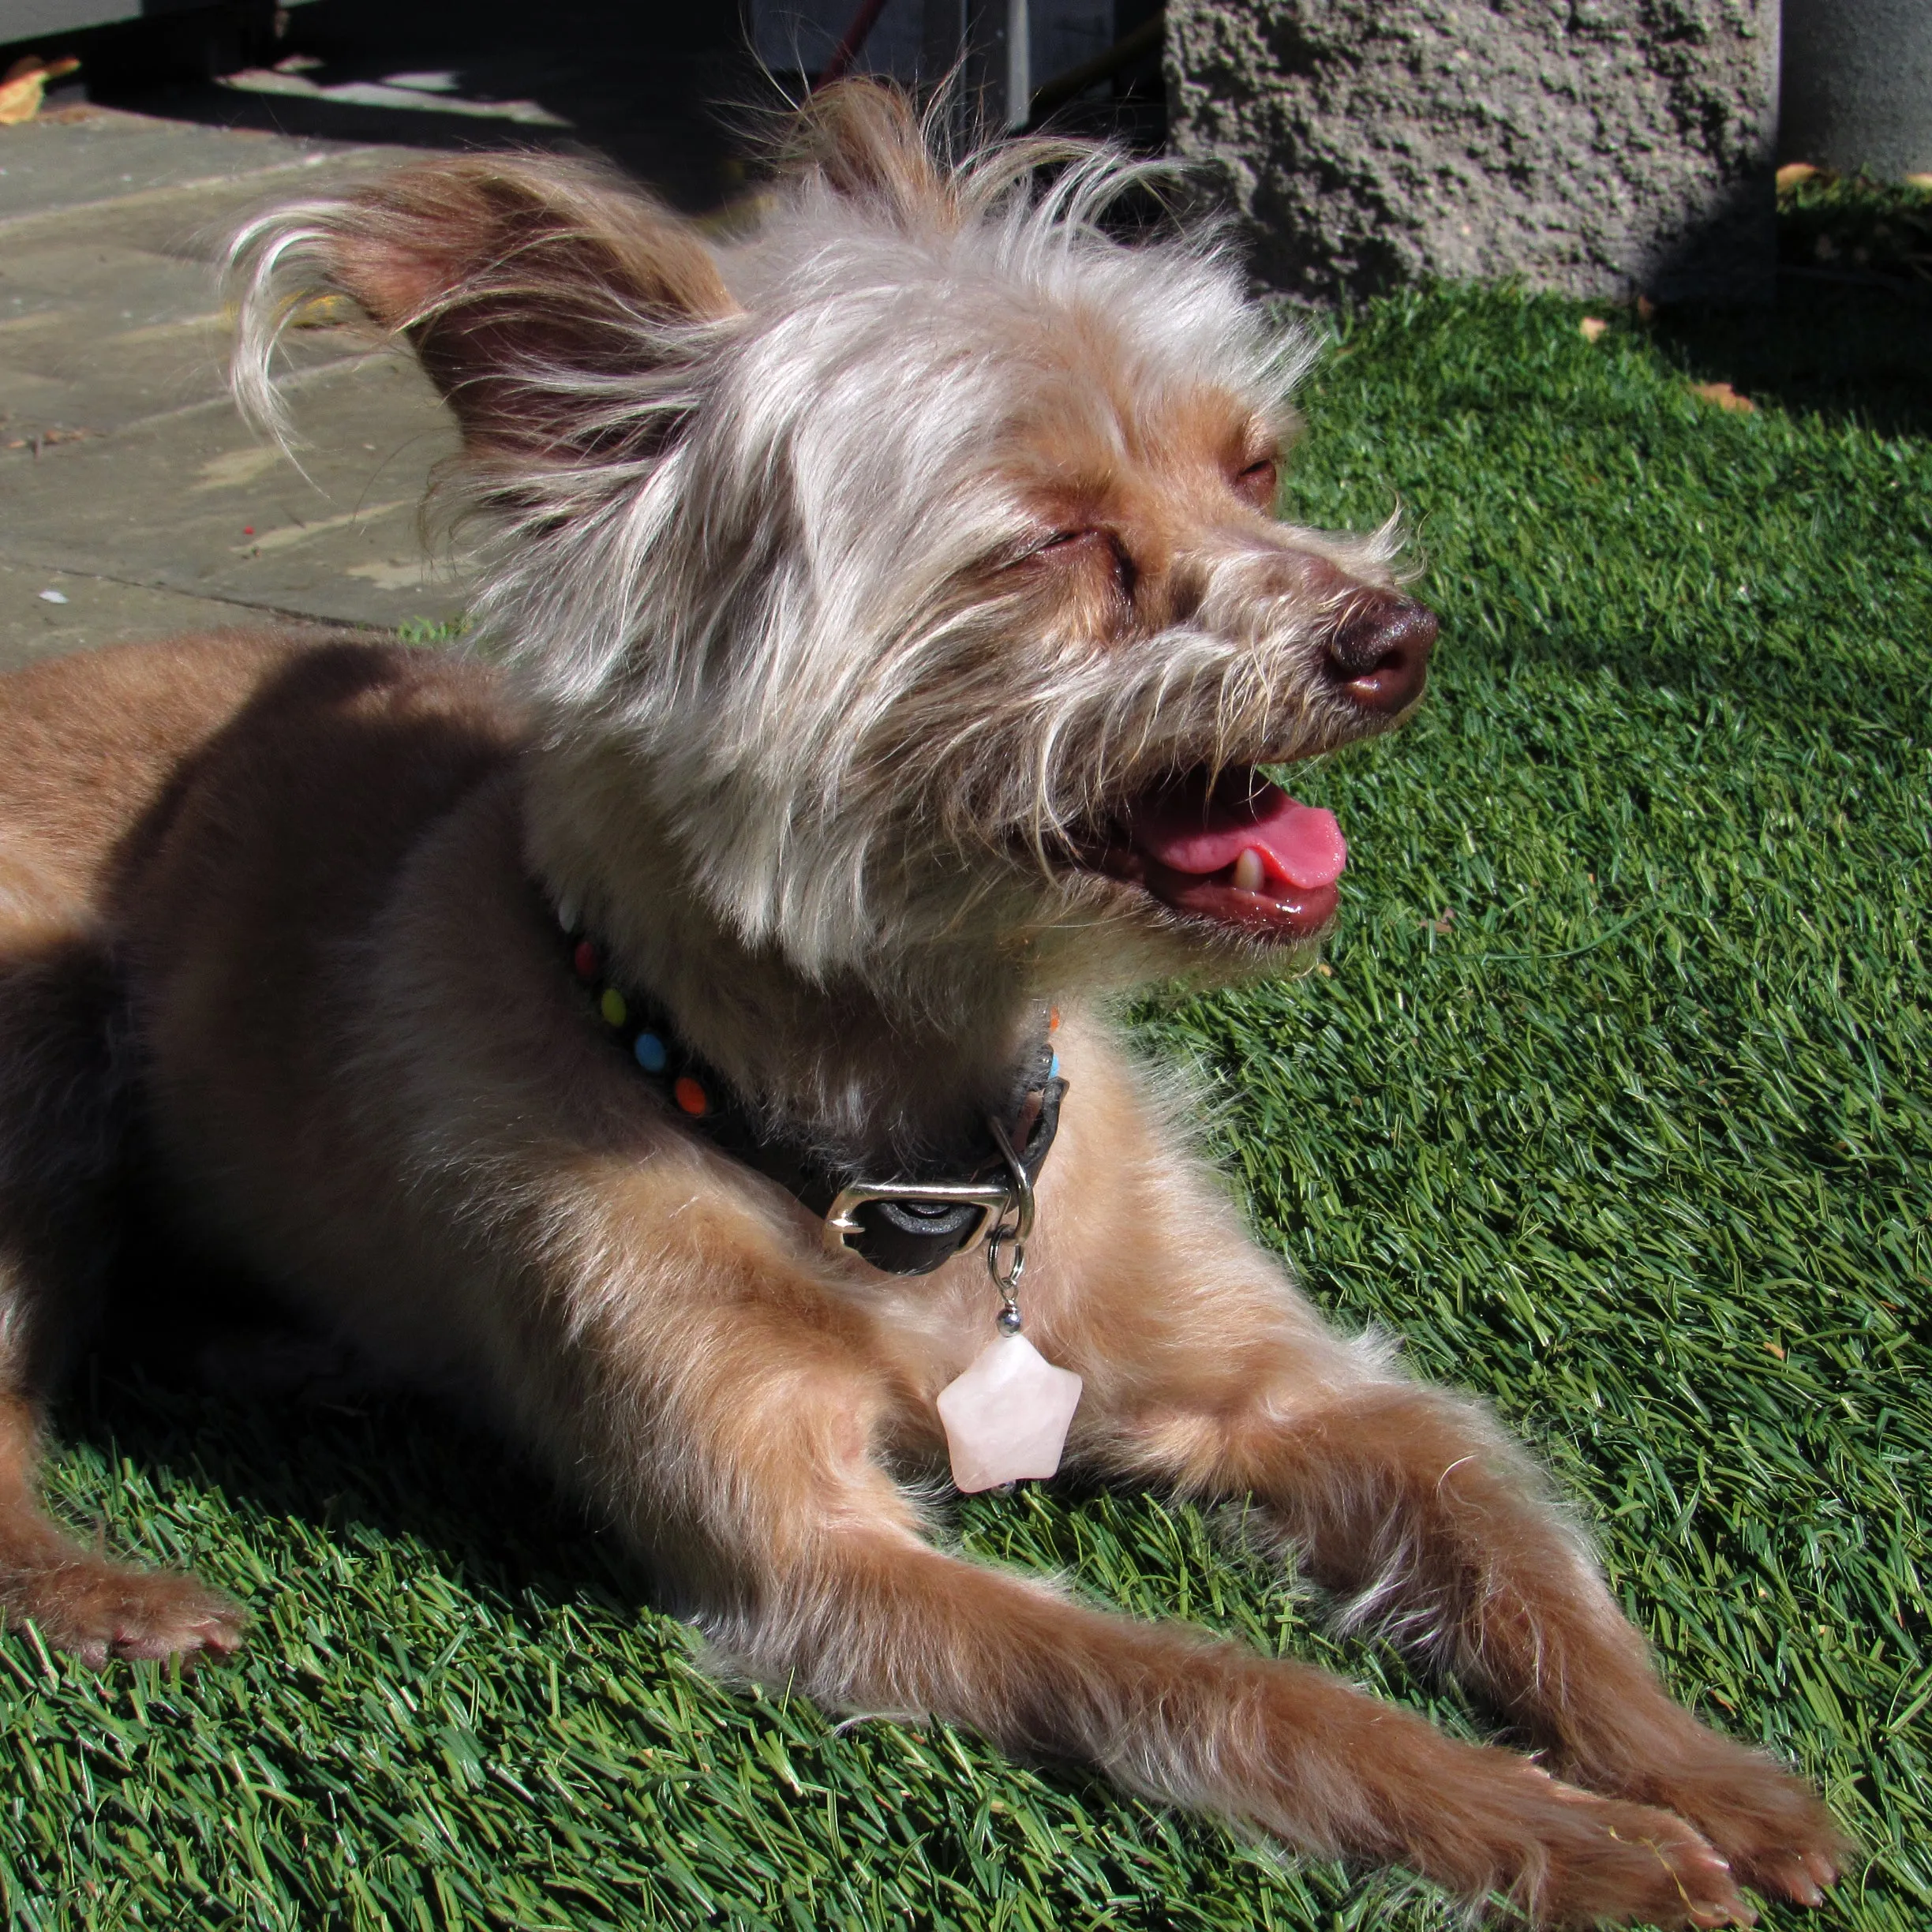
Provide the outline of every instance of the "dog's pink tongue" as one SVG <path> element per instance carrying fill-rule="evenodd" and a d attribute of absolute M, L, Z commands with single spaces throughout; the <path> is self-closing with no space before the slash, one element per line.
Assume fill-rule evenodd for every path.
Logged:
<path fill-rule="evenodd" d="M 1271 783 L 1263 783 L 1237 807 L 1214 799 L 1204 811 L 1199 802 L 1165 803 L 1136 817 L 1132 832 L 1134 847 L 1176 872 L 1199 876 L 1219 873 L 1251 848 L 1260 852 L 1268 873 L 1304 891 L 1333 885 L 1345 867 L 1347 848 L 1337 821 L 1328 810 L 1301 804 Z"/>

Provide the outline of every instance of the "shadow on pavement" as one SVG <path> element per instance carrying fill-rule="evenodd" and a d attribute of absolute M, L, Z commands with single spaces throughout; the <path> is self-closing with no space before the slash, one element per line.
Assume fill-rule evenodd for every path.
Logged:
<path fill-rule="evenodd" d="M 275 64 L 212 82 L 144 84 L 139 74 L 115 73 L 95 85 L 95 97 L 113 105 L 177 120 L 324 139 L 443 148 L 532 146 L 602 153 L 693 212 L 715 207 L 739 182 L 732 118 L 766 98 L 766 87 L 748 57 L 734 6 L 623 4 L 620 0 L 556 0 L 541 9 L 502 0 L 318 0 L 290 11 L 287 36 L 275 51 Z"/>

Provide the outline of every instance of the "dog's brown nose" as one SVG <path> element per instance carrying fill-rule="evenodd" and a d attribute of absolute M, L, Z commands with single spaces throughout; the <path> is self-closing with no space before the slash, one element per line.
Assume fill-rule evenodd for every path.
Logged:
<path fill-rule="evenodd" d="M 1408 599 L 1379 593 L 1358 601 L 1349 608 L 1326 644 L 1326 667 L 1329 676 L 1355 703 L 1376 713 L 1394 713 L 1406 709 L 1421 695 L 1439 625 L 1432 612 Z"/>

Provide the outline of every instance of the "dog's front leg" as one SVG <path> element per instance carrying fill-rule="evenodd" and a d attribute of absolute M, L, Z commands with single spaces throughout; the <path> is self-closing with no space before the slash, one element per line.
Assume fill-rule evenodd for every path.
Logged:
<path fill-rule="evenodd" d="M 1501 1889 L 1548 1923 L 1725 1923 L 1742 1909 L 1724 1867 L 1700 1838 L 1672 1817 L 1563 1788 L 1514 1753 L 1464 1744 L 1324 1675 L 1194 1631 L 1095 1612 L 1046 1585 L 941 1554 L 923 1540 L 915 1508 L 874 1459 L 875 1444 L 897 1428 L 930 1430 L 920 1397 L 892 1377 L 863 1333 L 800 1285 L 774 1282 L 739 1306 L 701 1312 L 686 1296 L 672 1327 L 652 1324 L 634 1379 L 579 1408 L 599 1432 L 582 1450 L 604 1467 L 628 1528 L 721 1647 L 750 1672 L 795 1685 L 844 1710 L 942 1716 L 1016 1751 L 1087 1761 L 1148 1794 L 1228 1814 L 1304 1848 L 1408 1866 L 1471 1900 Z"/>
<path fill-rule="evenodd" d="M 1754 1887 L 1814 1904 L 1840 1870 L 1846 1844 L 1816 1796 L 1770 1760 L 1706 1728 L 1664 1693 L 1644 1641 L 1616 1608 L 1582 1537 L 1566 1520 L 1539 1471 L 1471 1404 L 1405 1380 L 1310 1331 L 1310 1311 L 1258 1255 L 1195 1256 L 1231 1284 L 1210 1353 L 1176 1323 L 1153 1354 L 1177 1399 L 1144 1397 L 1108 1428 L 1095 1418 L 1095 1459 L 1116 1472 L 1169 1481 L 1200 1497 L 1253 1496 L 1276 1532 L 1299 1551 L 1305 1572 L 1338 1602 L 1345 1625 L 1380 1628 L 1492 1700 L 1567 1780 L 1687 1819 Z"/>

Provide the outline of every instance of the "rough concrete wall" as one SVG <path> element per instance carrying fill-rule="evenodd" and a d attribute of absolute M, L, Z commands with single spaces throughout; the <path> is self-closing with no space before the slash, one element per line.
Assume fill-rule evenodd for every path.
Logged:
<path fill-rule="evenodd" d="M 1523 275 L 1535 286 L 1587 296 L 1765 299 L 1774 271 L 1773 157 L 1777 82 L 1778 0 L 1168 0 L 1168 86 L 1172 149 L 1215 173 L 1250 234 L 1254 268 L 1264 283 L 1308 300 L 1366 295 L 1420 275 Z"/>

